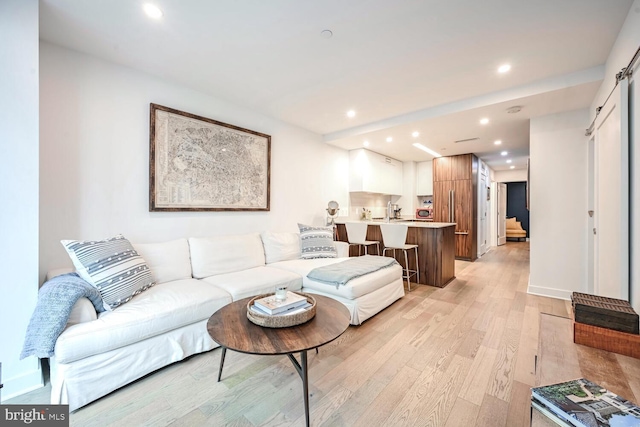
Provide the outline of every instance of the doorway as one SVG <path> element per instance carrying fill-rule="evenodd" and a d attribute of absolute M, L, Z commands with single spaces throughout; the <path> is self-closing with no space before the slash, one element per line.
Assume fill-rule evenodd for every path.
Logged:
<path fill-rule="evenodd" d="M 528 239 L 530 235 L 529 216 L 529 211 L 527 207 L 526 197 L 527 191 L 527 183 L 523 181 L 519 182 L 510 182 L 506 184 L 507 190 L 507 201 L 506 214 L 507 218 L 515 218 L 522 228 L 526 233 L 526 238 Z"/>

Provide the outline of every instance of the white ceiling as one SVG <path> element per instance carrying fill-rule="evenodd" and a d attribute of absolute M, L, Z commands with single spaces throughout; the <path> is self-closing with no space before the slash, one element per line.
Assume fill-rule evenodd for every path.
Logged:
<path fill-rule="evenodd" d="M 444 155 L 473 151 L 497 171 L 504 167 L 501 156 L 494 160 L 496 148 L 489 145 L 500 137 L 520 167 L 528 154 L 528 121 L 529 117 L 590 106 L 602 76 L 604 64 L 633 0 L 527 0 L 460 0 L 456 1 L 418 0 L 149 0 L 164 10 L 164 17 L 156 22 L 144 16 L 141 0 L 42 0 L 41 5 L 41 39 L 153 74 L 324 135 L 325 142 L 346 148 L 361 147 L 363 139 L 371 139 L 371 149 L 401 160 L 426 160 L 432 157 L 413 148 L 406 132 L 420 129 L 422 142 Z M 503 111 L 511 105 L 523 105 L 522 113 L 507 116 Z M 502 63 L 510 63 L 513 70 L 502 76 L 495 71 Z M 484 128 L 477 127 L 480 116 L 491 117 L 491 123 Z M 454 145 L 452 141 L 480 136 L 479 141 Z M 394 143 L 378 143 L 381 136 L 394 135 Z M 331 39 L 322 38 L 319 33 L 326 28 L 334 32 Z M 344 113 L 353 108 L 358 114 L 349 120 Z"/>

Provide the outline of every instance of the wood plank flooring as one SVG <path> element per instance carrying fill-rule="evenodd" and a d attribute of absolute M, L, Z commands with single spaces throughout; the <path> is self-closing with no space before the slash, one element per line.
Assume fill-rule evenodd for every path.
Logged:
<path fill-rule="evenodd" d="M 352 326 L 337 340 L 309 354 L 311 424 L 315 426 L 529 426 L 529 388 L 535 385 L 535 357 L 537 349 L 539 312 L 568 317 L 570 305 L 563 301 L 526 294 L 529 274 L 529 243 L 514 242 L 493 249 L 474 263 L 458 263 L 455 281 L 442 289 L 418 285 L 403 298 L 360 326 Z M 71 414 L 71 424 L 75 426 L 204 426 L 301 426 L 305 424 L 300 378 L 286 357 L 252 356 L 228 351 L 222 383 L 216 383 L 220 348 L 162 369 Z"/>

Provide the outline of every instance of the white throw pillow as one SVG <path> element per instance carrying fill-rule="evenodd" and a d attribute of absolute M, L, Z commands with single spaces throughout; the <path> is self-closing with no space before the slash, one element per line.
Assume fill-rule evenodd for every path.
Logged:
<path fill-rule="evenodd" d="M 300 231 L 301 257 L 303 259 L 326 258 L 337 258 L 337 252 L 333 240 L 333 227 L 316 227 L 300 224 L 298 224 Z"/>
<path fill-rule="evenodd" d="M 103 300 L 105 310 L 112 310 L 127 302 L 136 295 L 148 289 L 155 284 L 149 268 L 144 260 L 135 250 L 127 239 L 119 235 L 115 237 L 100 241 L 86 241 L 62 240 L 61 242 L 69 255 L 79 275 L 98 290 Z"/>
<path fill-rule="evenodd" d="M 151 271 L 153 278 L 157 284 L 159 284 L 171 281 L 192 278 L 189 246 L 186 238 L 182 238 L 175 240 L 161 243 L 133 244 L 134 249 L 144 258 Z"/>
<path fill-rule="evenodd" d="M 211 276 L 244 270 L 265 265 L 265 256 L 261 238 L 258 233 L 237 235 L 220 236 L 205 238 L 189 238 L 189 242 L 193 277 L 198 279 Z"/>
<path fill-rule="evenodd" d="M 300 236 L 298 233 L 288 232 L 274 232 L 266 231 L 260 234 L 264 248 L 266 263 L 268 264 L 281 261 L 300 259 L 301 255 L 300 240 Z"/>

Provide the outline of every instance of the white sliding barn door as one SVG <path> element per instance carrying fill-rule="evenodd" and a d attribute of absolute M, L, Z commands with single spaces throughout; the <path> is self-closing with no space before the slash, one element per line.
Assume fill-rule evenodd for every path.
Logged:
<path fill-rule="evenodd" d="M 595 206 L 594 221 L 595 227 L 594 234 L 594 293 L 598 295 L 628 300 L 629 296 L 629 166 L 628 125 L 628 80 L 621 80 L 597 117 L 594 129 L 594 196 Z"/>
<path fill-rule="evenodd" d="M 506 242 L 506 213 L 507 201 L 506 184 L 502 183 L 497 183 L 498 203 L 498 210 L 497 214 L 498 230 L 498 245 L 504 245 Z"/>

